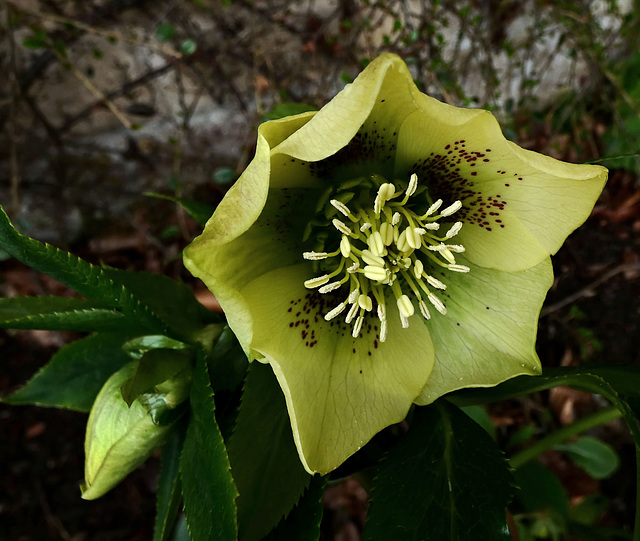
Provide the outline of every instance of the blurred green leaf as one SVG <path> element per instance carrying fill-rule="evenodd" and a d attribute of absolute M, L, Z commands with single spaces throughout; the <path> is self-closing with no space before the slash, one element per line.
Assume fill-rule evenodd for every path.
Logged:
<path fill-rule="evenodd" d="M 39 30 L 32 35 L 26 38 L 22 41 L 22 45 L 26 48 L 33 50 L 37 50 L 48 46 L 48 37 L 46 32 L 42 30 Z"/>
<path fill-rule="evenodd" d="M 572 520 L 581 524 L 587 525 L 591 525 L 597 522 L 607 509 L 610 503 L 608 499 L 603 495 L 598 493 L 588 495 L 579 503 L 570 509 L 569 515 Z"/>
<path fill-rule="evenodd" d="M 215 183 L 223 186 L 228 185 L 234 182 L 238 178 L 238 174 L 234 169 L 226 167 L 220 167 L 213 172 L 212 179 Z"/>
<path fill-rule="evenodd" d="M 298 457 L 284 397 L 270 366 L 254 362 L 249 367 L 235 428 L 230 440 L 228 450 L 233 476 L 240 495 L 237 500 L 239 537 L 246 541 L 258 541 L 274 527 L 285 516 L 290 512 L 308 485 L 311 477 L 304 469 Z"/>
<path fill-rule="evenodd" d="M 506 445 L 507 449 L 512 449 L 518 447 L 523 444 L 527 441 L 532 438 L 536 430 L 534 425 L 529 425 L 519 428 L 515 433 L 511 435 Z"/>
<path fill-rule="evenodd" d="M 175 203 L 182 207 L 199 225 L 203 227 L 211 216 L 214 210 L 212 206 L 202 202 L 184 198 L 180 198 L 163 194 L 151 192 L 146 192 L 145 195 L 151 197 L 167 200 Z"/>
<path fill-rule="evenodd" d="M 89 411 L 97 395 L 108 378 L 131 360 L 122 348 L 125 341 L 131 337 L 133 333 L 119 332 L 117 333 L 101 333 L 86 337 L 61 348 L 43 368 L 23 387 L 11 395 L 2 399 L 3 402 L 16 405 L 29 404 L 67 408 L 82 411 Z"/>
<path fill-rule="evenodd" d="M 506 540 L 511 539 L 506 521 L 506 508 L 512 495 L 513 479 L 504 456 L 490 437 L 482 428 L 457 408 L 445 401 L 439 401 L 429 406 L 416 407 L 409 431 L 390 451 L 379 465 L 372 492 L 372 499 L 363 536 L 364 541 L 387 541 L 393 539 L 445 539 L 449 541 Z"/>
<path fill-rule="evenodd" d="M 194 54 L 197 48 L 195 41 L 191 40 L 184 40 L 181 45 L 180 50 L 182 54 L 188 56 Z"/>
<path fill-rule="evenodd" d="M 598 439 L 588 436 L 583 436 L 569 443 L 555 446 L 554 449 L 564 452 L 571 460 L 584 469 L 589 475 L 595 479 L 603 479 L 609 477 L 618 469 L 620 462 L 618 455 L 610 445 Z"/>
<path fill-rule="evenodd" d="M 156 29 L 156 36 L 159 41 L 164 42 L 170 41 L 174 38 L 176 31 L 175 26 L 169 23 L 165 23 L 159 25 Z"/>
<path fill-rule="evenodd" d="M 532 512 L 548 509 L 553 509 L 564 520 L 568 515 L 570 507 L 570 502 L 568 494 L 561 482 L 555 474 L 541 463 L 534 460 L 523 465 L 514 472 L 515 481 L 518 488 L 517 496 L 525 511 Z"/>
<path fill-rule="evenodd" d="M 235 541 L 237 537 L 236 507 L 234 502 L 238 494 L 231 475 L 229 461 L 224 443 L 214 413 L 215 407 L 207 369 L 204 359 L 199 359 L 194 370 L 193 383 L 191 395 L 191 414 L 180 462 L 180 468 L 186 519 L 191 538 L 198 541 Z"/>
<path fill-rule="evenodd" d="M 274 106 L 269 112 L 265 114 L 263 118 L 265 121 L 270 120 L 274 120 L 304 113 L 316 110 L 311 106 L 303 103 L 287 102 L 283 102 Z"/>

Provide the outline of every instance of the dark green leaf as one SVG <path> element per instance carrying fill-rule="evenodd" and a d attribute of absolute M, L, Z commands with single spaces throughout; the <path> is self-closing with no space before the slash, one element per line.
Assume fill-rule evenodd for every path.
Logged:
<path fill-rule="evenodd" d="M 398 539 L 464 541 L 494 541 L 511 539 L 506 521 L 506 509 L 512 494 L 512 477 L 505 458 L 487 433 L 459 409 L 443 400 L 429 406 L 416 408 L 409 432 L 389 453 L 381 463 L 373 486 L 372 499 L 363 539 L 369 541 Z"/>
<path fill-rule="evenodd" d="M 124 399 L 129 405 L 137 398 L 144 393 L 152 392 L 157 385 L 167 381 L 175 376 L 179 373 L 191 369 L 192 353 L 187 350 L 163 349 L 153 349 L 144 354 L 137 366 L 133 376 L 123 385 L 122 394 Z"/>
<path fill-rule="evenodd" d="M 325 478 L 318 476 L 314 476 L 311 480 L 310 485 L 294 508 L 262 541 L 290 541 L 294 540 L 317 541 L 320 537 L 320 528 L 323 512 L 322 497 L 324 492 L 325 482 Z"/>
<path fill-rule="evenodd" d="M 239 494 L 237 502 L 239 537 L 245 541 L 257 541 L 272 529 L 294 506 L 309 483 L 311 477 L 302 467 L 294 442 L 284 397 L 270 366 L 254 362 L 249 367 L 235 429 L 231 438 L 228 449 L 233 474 Z"/>
<path fill-rule="evenodd" d="M 211 323 L 220 322 L 222 318 L 218 315 L 208 310 L 196 300 L 194 294 L 184 283 L 176 281 L 166 276 L 144 272 L 133 272 L 109 268 L 105 268 L 104 272 L 107 277 L 130 292 L 171 328 L 174 332 L 169 335 L 192 342 L 196 337 L 196 333 L 200 331 L 204 323 Z"/>
<path fill-rule="evenodd" d="M 186 40 L 182 42 L 180 49 L 182 54 L 188 56 L 194 54 L 197 48 L 197 47 L 196 43 L 192 40 Z"/>
<path fill-rule="evenodd" d="M 302 103 L 288 102 L 284 102 L 278 104 L 270 111 L 264 115 L 264 120 L 274 120 L 315 110 L 315 108 L 309 105 Z"/>
<path fill-rule="evenodd" d="M 153 541 L 165 541 L 169 539 L 179 511 L 182 496 L 179 471 L 180 457 L 185 437 L 185 423 L 177 423 L 169 436 L 168 440 L 162 450 L 157 492 L 156 515 Z"/>
<path fill-rule="evenodd" d="M 199 201 L 171 196 L 153 192 L 146 192 L 145 195 L 151 197 L 167 200 L 177 204 L 183 208 L 200 226 L 204 227 L 206 223 L 213 213 L 214 209 L 211 205 Z"/>
<path fill-rule="evenodd" d="M 234 391 L 242 384 L 249 364 L 245 353 L 239 343 L 236 337 L 229 327 L 226 327 L 215 344 L 210 355 L 210 363 L 209 368 L 212 378 L 212 386 L 215 392 L 226 391 Z"/>
<path fill-rule="evenodd" d="M 159 41 L 163 42 L 170 41 L 175 35 L 176 30 L 174 26 L 168 22 L 164 24 L 160 24 L 156 29 L 156 36 Z"/>
<path fill-rule="evenodd" d="M 518 498 L 525 511 L 532 512 L 548 509 L 554 509 L 561 517 L 567 517 L 570 506 L 568 494 L 556 475 L 538 461 L 529 461 L 514 472 L 515 481 L 519 489 Z"/>
<path fill-rule="evenodd" d="M 195 366 L 191 396 L 191 416 L 180 461 L 180 468 L 186 519 L 191 538 L 198 541 L 234 541 L 237 537 L 236 510 L 234 501 L 237 496 L 237 491 L 231 475 L 229 461 L 224 443 L 215 418 L 213 395 L 206 366 L 202 358 Z"/>
<path fill-rule="evenodd" d="M 121 330 L 145 330 L 136 321 L 128 318 L 116 310 L 105 308 L 99 303 L 89 300 L 74 298 L 50 296 L 38 296 L 36 297 L 22 297 L 0 298 L 0 327 L 5 328 L 25 329 L 66 330 L 80 332 L 108 331 Z"/>
<path fill-rule="evenodd" d="M 22 388 L 10 396 L 3 398 L 4 402 L 16 405 L 27 404 L 68 408 L 83 411 L 89 411 L 98 393 L 108 378 L 131 360 L 122 348 L 123 343 L 131 337 L 131 333 L 100 333 L 82 339 L 65 346 L 54 355 L 49 363 L 45 366 Z"/>
<path fill-rule="evenodd" d="M 487 408 L 476 404 L 476 406 L 467 406 L 460 409 L 478 424 L 495 440 L 496 433 L 495 426 L 488 413 Z"/>
<path fill-rule="evenodd" d="M 607 509 L 610 503 L 608 499 L 603 495 L 598 493 L 586 495 L 583 500 L 574 507 L 570 508 L 570 518 L 574 521 L 586 525 L 595 524 Z"/>
<path fill-rule="evenodd" d="M 164 332 L 166 325 L 120 283 L 114 283 L 103 269 L 90 264 L 70 254 L 22 235 L 14 229 L 5 212 L 0 208 L 0 248 L 6 251 L 23 263 L 38 271 L 48 275 L 78 292 L 99 302 L 108 307 L 120 309 L 124 315 L 131 317 L 147 328 L 159 332 Z"/>
<path fill-rule="evenodd" d="M 39 30 L 32 35 L 26 38 L 22 41 L 22 45 L 26 48 L 33 50 L 37 50 L 48 46 L 48 38 L 46 32 Z"/>
<path fill-rule="evenodd" d="M 562 451 L 578 465 L 584 469 L 589 475 L 595 479 L 603 479 L 609 477 L 618 469 L 620 462 L 618 455 L 612 447 L 606 443 L 590 436 L 583 436 L 569 443 L 555 446 L 554 449 Z"/>

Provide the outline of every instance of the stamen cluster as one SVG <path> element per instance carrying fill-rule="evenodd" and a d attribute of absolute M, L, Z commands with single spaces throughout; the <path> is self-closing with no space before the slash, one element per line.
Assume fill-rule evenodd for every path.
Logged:
<path fill-rule="evenodd" d="M 434 291 L 445 290 L 447 286 L 428 272 L 425 263 L 430 268 L 434 266 L 465 274 L 470 268 L 456 263 L 454 254 L 464 252 L 464 246 L 448 243 L 461 230 L 462 222 L 455 222 L 443 236 L 437 236 L 441 219 L 452 215 L 462 207 L 461 201 L 456 201 L 438 213 L 443 201 L 439 199 L 431 204 L 423 214 L 417 214 L 413 209 L 416 205 L 408 204 L 418 188 L 417 175 L 412 174 L 406 189 L 399 189 L 391 182 L 380 183 L 372 208 L 364 208 L 356 202 L 354 209 L 337 199 L 331 199 L 329 203 L 348 220 L 333 218 L 330 224 L 342 235 L 338 249 L 332 252 L 306 252 L 302 255 L 308 260 L 316 261 L 339 257 L 335 270 L 304 282 L 307 288 L 316 288 L 323 294 L 349 287 L 347 297 L 324 316 L 327 322 L 347 310 L 345 322 L 353 325 L 352 336 L 359 337 L 366 314 L 375 308 L 380 322 L 380 341 L 385 342 L 387 335 L 387 319 L 386 298 L 389 291 L 394 295 L 403 329 L 409 326 L 409 319 L 415 312 L 415 302 L 426 320 L 431 317 L 426 300 L 441 314 L 446 314 L 446 307 Z"/>

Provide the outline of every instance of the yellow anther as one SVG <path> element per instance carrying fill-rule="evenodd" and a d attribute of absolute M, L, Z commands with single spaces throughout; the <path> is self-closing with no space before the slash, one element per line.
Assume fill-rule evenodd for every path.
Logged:
<path fill-rule="evenodd" d="M 414 308 L 413 304 L 410 299 L 407 295 L 403 295 L 397 299 L 397 303 L 398 309 L 401 315 L 407 318 L 411 317 L 414 313 Z"/>

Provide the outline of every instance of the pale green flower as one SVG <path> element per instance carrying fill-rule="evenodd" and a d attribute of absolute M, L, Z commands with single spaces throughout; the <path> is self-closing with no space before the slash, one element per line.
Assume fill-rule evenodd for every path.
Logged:
<path fill-rule="evenodd" d="M 371 63 L 358 78 L 317 113 L 305 113 L 260 125 L 255 158 L 216 210 L 202 234 L 185 250 L 185 265 L 215 293 L 233 329 L 250 358 L 271 364 L 284 393 L 300 458 L 308 471 L 325 473 L 337 467 L 381 429 L 404 418 L 412 403 L 427 404 L 449 391 L 471 386 L 492 386 L 517 375 L 540 373 L 540 364 L 534 349 L 538 314 L 553 277 L 549 255 L 556 252 L 570 232 L 587 218 L 606 180 L 607 170 L 597 166 L 567 164 L 520 148 L 504 138 L 494 117 L 487 111 L 455 108 L 420 93 L 402 59 L 387 53 Z"/>

